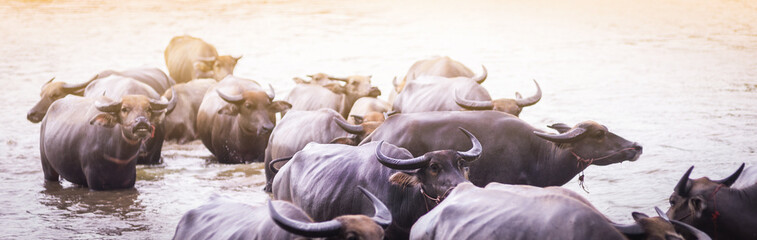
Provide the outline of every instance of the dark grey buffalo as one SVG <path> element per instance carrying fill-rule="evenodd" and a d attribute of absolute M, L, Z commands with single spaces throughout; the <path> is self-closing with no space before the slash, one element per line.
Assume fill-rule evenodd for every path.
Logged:
<path fill-rule="evenodd" d="M 356 145 L 361 141 L 363 137 L 369 134 L 377 127 L 377 123 L 373 122 L 369 122 L 359 125 L 353 125 L 346 122 L 339 113 L 331 109 L 321 109 L 314 111 L 301 111 L 293 110 L 288 112 L 275 127 L 270 136 L 265 152 L 265 173 L 267 182 L 265 190 L 270 193 L 270 185 L 273 178 L 274 174 L 268 166 L 272 160 L 293 156 L 297 152 L 304 148 L 309 143 L 328 143 L 335 142 Z"/>
<path fill-rule="evenodd" d="M 300 239 L 304 237 L 308 239 L 353 239 L 378 240 L 383 239 L 384 234 L 383 230 L 391 223 L 391 214 L 384 204 L 367 190 L 360 188 L 361 192 L 367 196 L 373 207 L 375 217 L 369 217 L 362 215 L 345 215 L 323 222 L 313 222 L 309 216 L 299 208 L 289 202 L 283 201 L 269 201 L 267 206 L 254 206 L 233 201 L 224 197 L 212 196 L 210 202 L 186 213 L 179 223 L 173 239 L 254 239 L 277 240 Z"/>
<path fill-rule="evenodd" d="M 694 166 L 689 168 L 679 181 L 669 199 L 671 207 L 666 213 L 670 218 L 687 223 L 703 231 L 715 239 L 757 239 L 757 191 L 757 184 L 739 189 L 731 187 L 733 183 L 738 179 L 744 168 L 744 163 L 730 176 L 721 180 L 712 180 L 706 177 L 691 179 L 689 178 Z"/>
<path fill-rule="evenodd" d="M 273 100 L 275 96 L 272 88 L 266 93 L 256 81 L 230 75 L 207 91 L 199 108 L 197 119 L 197 128 L 199 136 L 203 143 L 217 158 L 220 163 L 262 162 L 269 136 L 275 125 L 275 113 L 283 111 L 291 107 L 287 102 Z"/>
<path fill-rule="evenodd" d="M 183 144 L 198 139 L 198 135 L 196 125 L 199 107 L 207 90 L 217 83 L 214 79 L 197 79 L 184 83 L 176 84 L 173 91 L 169 90 L 165 91 L 163 96 L 167 99 L 172 99 L 175 94 L 177 97 L 177 102 L 175 108 L 171 112 L 167 114 L 165 119 L 166 137 L 166 141 L 171 140 L 176 140 L 179 144 Z"/>
<path fill-rule="evenodd" d="M 635 212 L 634 217 L 637 223 L 625 225 L 612 223 L 585 199 L 569 190 L 557 187 L 540 188 L 531 186 L 509 185 L 494 183 L 489 184 L 484 188 L 480 188 L 470 183 L 461 183 L 452 191 L 447 199 L 421 218 L 413 225 L 410 238 L 415 240 L 432 239 L 632 239 L 682 239 L 670 223 L 657 217 L 653 218 Z"/>
<path fill-rule="evenodd" d="M 232 75 L 236 64 L 241 57 L 223 56 L 219 56 L 215 47 L 207 43 L 201 39 L 186 35 L 174 37 L 165 50 L 164 55 L 169 74 L 178 83 L 182 83 L 201 78 L 213 78 L 219 81 L 229 75 Z"/>
<path fill-rule="evenodd" d="M 119 75 L 114 74 L 103 78 L 100 78 L 87 86 L 85 90 L 85 97 L 95 98 L 101 96 L 105 96 L 117 100 L 126 95 L 139 95 L 144 96 L 153 101 L 158 101 L 162 99 L 159 93 L 154 90 L 151 86 L 139 80 Z M 137 159 L 137 164 L 156 164 L 161 162 L 161 151 L 165 136 L 165 132 L 164 117 L 160 117 L 160 121 L 153 122 L 153 127 L 150 137 L 141 143 L 142 147 Z M 173 110 L 176 104 L 176 99 L 171 99 L 168 109 L 169 112 Z"/>
<path fill-rule="evenodd" d="M 470 181 L 479 186 L 484 186 L 490 182 L 494 182 L 540 186 L 558 186 L 563 185 L 590 165 L 607 165 L 627 161 L 635 161 L 642 154 L 642 147 L 637 143 L 628 141 L 612 133 L 604 126 L 592 121 L 581 122 L 572 128 L 562 124 L 564 133 L 558 134 L 549 134 L 537 129 L 520 119 L 509 114 L 493 111 L 454 111 L 405 114 L 399 114 L 389 118 L 369 136 L 364 139 L 362 144 L 374 141 L 384 141 L 405 148 L 415 155 L 437 150 L 466 146 L 468 141 L 454 132 L 461 127 L 469 130 L 480 139 L 484 149 L 480 159 L 470 165 Z"/>
<path fill-rule="evenodd" d="M 362 186 L 374 194 L 387 205 L 392 214 L 394 223 L 386 230 L 386 239 L 406 239 L 413 222 L 440 203 L 450 191 L 459 183 L 466 181 L 465 164 L 476 159 L 481 151 L 481 146 L 473 135 L 463 129 L 473 147 L 465 152 L 450 150 L 435 151 L 421 154 L 414 158 L 407 150 L 382 142 L 372 143 L 357 147 L 331 144 L 309 144 L 289 161 L 274 178 L 273 187 L 274 199 L 292 201 L 295 205 L 299 206 L 315 220 L 320 221 L 346 214 L 370 214 L 372 210 L 371 204 L 352 190 L 357 186 Z"/>
<path fill-rule="evenodd" d="M 376 87 L 371 85 L 370 76 L 352 76 L 345 78 L 332 78 L 330 79 L 342 81 L 346 84 L 337 88 L 329 88 L 316 84 L 297 84 L 285 100 L 292 104 L 292 110 L 317 110 L 323 108 L 329 108 L 338 112 L 345 118 L 347 118 L 350 110 L 357 99 L 368 96 L 375 97 L 380 95 L 380 90 Z"/>
<path fill-rule="evenodd" d="M 40 95 L 41 99 L 30 110 L 27 115 L 27 119 L 31 122 L 38 123 L 43 120 L 51 104 L 55 101 L 63 98 L 69 95 L 84 96 L 84 89 L 92 82 L 98 79 L 98 75 L 89 80 L 81 83 L 52 82 L 55 78 L 49 79 L 42 87 Z"/>
<path fill-rule="evenodd" d="M 49 181 L 59 181 L 59 176 L 73 183 L 89 187 L 94 190 L 106 190 L 133 187 L 136 179 L 136 160 L 145 144 L 151 137 L 165 110 L 170 104 L 166 101 L 158 101 L 144 95 L 121 95 L 116 100 L 103 95 L 97 99 L 72 96 L 61 99 L 52 104 L 41 125 L 40 147 L 41 161 L 45 179 Z"/>

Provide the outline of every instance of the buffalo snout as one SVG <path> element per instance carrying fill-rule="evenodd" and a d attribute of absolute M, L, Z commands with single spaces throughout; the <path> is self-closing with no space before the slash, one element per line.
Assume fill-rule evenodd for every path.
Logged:
<path fill-rule="evenodd" d="M 141 138 L 145 138 L 151 134 L 151 125 L 149 121 L 146 117 L 142 116 L 135 118 L 135 124 L 131 132 Z"/>
<path fill-rule="evenodd" d="M 28 120 L 33 123 L 39 123 L 44 118 L 45 114 L 34 110 L 32 110 L 28 112 L 27 117 Z"/>

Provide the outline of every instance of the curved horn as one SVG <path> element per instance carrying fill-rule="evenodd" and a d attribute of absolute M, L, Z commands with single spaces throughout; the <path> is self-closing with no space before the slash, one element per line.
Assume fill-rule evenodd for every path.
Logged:
<path fill-rule="evenodd" d="M 469 161 L 473 161 L 477 159 L 480 155 L 482 151 L 482 147 L 480 143 L 474 135 L 467 130 L 461 127 L 458 128 L 462 131 L 462 132 L 468 136 L 472 144 L 472 148 L 470 150 L 463 152 L 458 151 L 458 153 L 464 160 Z"/>
<path fill-rule="evenodd" d="M 392 221 L 392 217 L 391 213 L 388 209 L 383 203 L 383 202 L 363 187 L 359 186 L 358 187 L 363 194 L 368 197 L 373 205 L 375 214 L 371 219 L 380 226 L 385 229 L 390 225 Z"/>
<path fill-rule="evenodd" d="M 87 86 L 92 82 L 96 80 L 97 80 L 99 75 L 95 75 L 95 76 L 86 82 L 75 84 L 71 84 L 67 83 L 62 85 L 63 88 L 67 90 L 77 90 L 83 88 Z"/>
<path fill-rule="evenodd" d="M 334 77 L 329 76 L 328 78 L 331 80 L 333 80 L 346 82 L 350 81 L 346 78 L 342 78 Z"/>
<path fill-rule="evenodd" d="M 583 135 L 586 131 L 585 129 L 581 128 L 574 128 L 567 132 L 560 134 L 555 135 L 543 133 L 544 132 L 534 131 L 535 132 L 533 133 L 542 138 L 553 142 L 562 143 L 567 143 L 572 142 L 576 140 Z"/>
<path fill-rule="evenodd" d="M 216 56 L 211 56 L 213 57 L 197 57 L 196 60 L 199 61 L 208 62 L 212 62 L 216 60 Z"/>
<path fill-rule="evenodd" d="M 721 180 L 715 180 L 714 182 L 725 185 L 725 186 L 730 187 L 738 178 L 742 172 L 745 166 L 745 165 L 743 162 L 740 167 L 731 175 L 728 177 Z"/>
<path fill-rule="evenodd" d="M 361 134 L 365 133 L 364 130 L 363 126 L 359 125 L 354 125 L 350 124 L 344 120 L 339 116 L 334 116 L 333 118 L 337 125 L 341 128 L 349 133 L 354 134 Z"/>
<path fill-rule="evenodd" d="M 421 168 L 427 166 L 431 158 L 424 155 L 419 157 L 408 159 L 397 159 L 385 156 L 381 151 L 382 146 L 385 141 L 380 141 L 377 146 L 375 155 L 379 162 L 383 165 L 393 169 L 400 170 L 411 170 Z"/>
<path fill-rule="evenodd" d="M 225 94 L 218 89 L 216 89 L 217 94 L 225 101 L 234 104 L 239 104 L 243 102 L 244 100 L 243 96 L 241 94 L 237 96 L 229 96 Z"/>
<path fill-rule="evenodd" d="M 493 105 L 492 101 L 486 101 L 470 100 L 461 98 L 455 90 L 454 97 L 455 103 L 456 103 L 461 107 L 471 110 L 489 110 L 493 109 Z"/>
<path fill-rule="evenodd" d="M 302 222 L 285 217 L 279 214 L 274 207 L 270 200 L 268 204 L 269 213 L 273 221 L 280 227 L 291 233 L 307 237 L 328 237 L 336 235 L 340 232 L 342 225 L 339 221 L 335 220 L 328 220 L 330 221 L 316 223 Z"/>
<path fill-rule="evenodd" d="M 176 104 L 177 98 L 177 97 L 174 91 L 174 90 L 173 86 L 171 89 L 171 93 L 172 97 L 169 101 L 162 100 L 158 101 L 150 99 L 149 101 L 152 108 L 152 111 L 160 111 L 166 109 L 167 109 L 167 113 L 168 112 L 172 111 Z"/>
<path fill-rule="evenodd" d="M 268 96 L 269 100 L 273 101 L 273 100 L 275 97 L 275 92 L 271 84 L 269 82 L 268 86 L 269 84 L 269 91 L 265 91 Z"/>
<path fill-rule="evenodd" d="M 624 234 L 629 235 L 638 235 L 645 234 L 645 232 L 641 225 L 637 223 L 631 224 L 623 224 L 611 223 L 615 229 Z"/>
<path fill-rule="evenodd" d="M 287 161 L 292 160 L 290 159 L 294 157 L 292 156 L 288 156 L 290 157 L 278 158 L 280 159 L 275 159 L 268 163 L 268 167 L 269 171 L 273 172 L 274 173 L 278 173 L 278 172 L 280 169 L 275 168 L 274 165 L 276 163 L 284 161 Z"/>
<path fill-rule="evenodd" d="M 482 73 L 482 74 L 471 79 L 477 82 L 478 84 L 482 84 L 486 79 L 488 75 L 488 73 L 486 67 L 482 65 L 483 72 Z"/>
<path fill-rule="evenodd" d="M 664 219 L 665 221 L 670 222 L 670 219 L 669 218 L 659 207 L 655 206 L 654 208 L 660 218 Z"/>
<path fill-rule="evenodd" d="M 567 124 L 561 123 L 556 123 L 554 124 L 546 126 L 555 130 L 556 130 L 560 133 L 564 133 L 570 130 L 573 127 L 568 126 Z"/>
<path fill-rule="evenodd" d="M 50 83 L 56 78 L 54 77 L 53 77 L 45 83 L 45 85 Z"/>
<path fill-rule="evenodd" d="M 104 112 L 117 112 L 120 110 L 122 102 L 121 100 L 115 101 L 106 102 L 102 102 L 98 100 L 98 101 L 95 102 L 95 106 L 99 111 Z"/>
<path fill-rule="evenodd" d="M 535 104 L 540 100 L 542 96 L 542 92 L 538 83 L 536 80 L 533 80 L 537 88 L 537 90 L 536 94 L 530 97 L 522 99 L 515 99 L 517 105 L 521 107 L 530 106 Z"/>
<path fill-rule="evenodd" d="M 686 196 L 690 187 L 690 181 L 689 177 L 694 167 L 695 166 L 691 166 L 681 178 L 677 184 L 674 190 L 677 193 L 682 196 Z"/>
<path fill-rule="evenodd" d="M 677 226 L 686 230 L 692 235 L 696 237 L 696 239 L 701 240 L 711 240 L 711 239 L 707 234 L 700 230 L 692 226 L 677 220 L 674 219 L 669 221 L 675 226 Z"/>

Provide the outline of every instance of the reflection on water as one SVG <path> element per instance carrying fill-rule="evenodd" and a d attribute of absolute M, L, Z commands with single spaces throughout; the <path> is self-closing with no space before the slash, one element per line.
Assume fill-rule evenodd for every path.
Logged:
<path fill-rule="evenodd" d="M 478 0 L 466 1 L 343 1 L 339 0 L 289 1 L 145 1 L 8 1 L 0 5 L 0 47 L 0 81 L 3 85 L 0 108 L 0 206 L 0 239 L 94 238 L 99 239 L 170 239 L 183 213 L 206 202 L 210 194 L 217 193 L 251 204 L 262 203 L 270 196 L 263 192 L 262 164 L 219 165 L 198 140 L 187 145 L 164 144 L 164 164 L 138 167 L 136 189 L 95 192 L 64 182 L 44 183 L 39 160 L 39 125 L 26 122 L 25 113 L 37 102 L 41 85 L 52 76 L 61 81 L 80 82 L 105 69 L 126 69 L 146 65 L 164 68 L 163 51 L 171 37 L 188 33 L 214 44 L 221 54 L 243 55 L 234 74 L 272 84 L 282 99 L 293 86 L 292 77 L 321 72 L 342 76 L 355 74 L 373 75 L 372 82 L 388 94 L 393 76 L 402 76 L 414 61 L 434 55 L 447 55 L 475 69 L 482 64 L 490 71 L 484 85 L 494 97 L 511 97 L 514 91 L 529 92 L 533 90 L 532 78 L 540 82 L 544 95 L 540 102 L 520 113 L 524 120 L 540 128 L 559 121 L 570 125 L 592 119 L 609 127 L 613 132 L 644 145 L 644 154 L 635 162 L 586 169 L 585 178 L 590 194 L 582 192 L 575 179 L 564 186 L 584 196 L 611 219 L 628 223 L 632 210 L 651 214 L 652 205 L 664 208 L 675 183 L 689 166 L 697 165 L 696 176 L 727 176 L 742 162 L 757 164 L 757 21 L 757 1 L 681 1 L 677 0 L 559 1 L 555 0 L 513 1 Z"/>

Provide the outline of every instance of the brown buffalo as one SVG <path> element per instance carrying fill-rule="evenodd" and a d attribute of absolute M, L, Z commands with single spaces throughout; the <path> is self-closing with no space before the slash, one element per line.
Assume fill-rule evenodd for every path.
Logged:
<path fill-rule="evenodd" d="M 352 107 L 349 114 L 347 121 L 353 124 L 359 124 L 365 121 L 377 121 L 382 122 L 384 119 L 383 113 L 385 113 L 389 111 L 391 107 L 389 103 L 380 99 L 372 97 L 364 97 L 357 100 Z"/>
<path fill-rule="evenodd" d="M 223 56 L 219 56 L 215 47 L 207 43 L 201 39 L 186 35 L 175 37 L 171 40 L 164 53 L 166 64 L 171 77 L 178 83 L 182 83 L 187 82 L 193 79 L 204 78 L 213 78 L 219 81 L 227 76 L 232 74 L 236 64 L 241 57 Z"/>
<path fill-rule="evenodd" d="M 98 76 L 96 76 L 85 82 L 75 84 L 62 82 L 53 82 L 54 78 L 51 79 L 43 85 L 40 95 L 41 99 L 37 103 L 27 114 L 27 118 L 30 122 L 37 123 L 43 120 L 51 104 L 57 100 L 65 97 L 70 94 L 80 96 L 84 96 L 84 89 L 92 82 L 98 79 Z"/>

